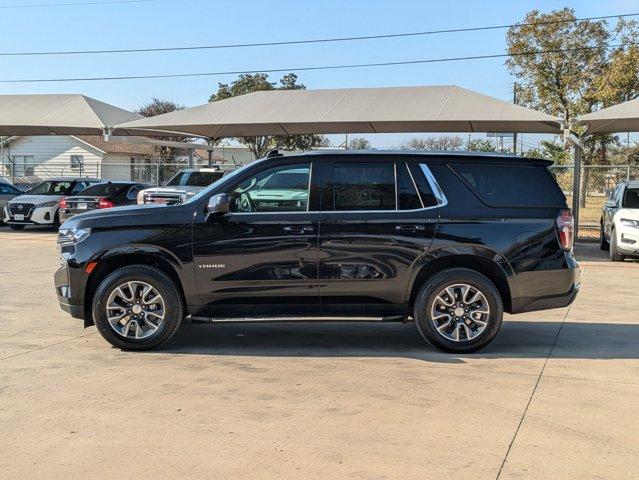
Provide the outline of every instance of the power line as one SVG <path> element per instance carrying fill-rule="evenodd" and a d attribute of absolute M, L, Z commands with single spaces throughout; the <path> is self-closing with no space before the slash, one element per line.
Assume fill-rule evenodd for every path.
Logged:
<path fill-rule="evenodd" d="M 394 66 L 450 62 L 472 60 L 501 58 L 552 53 L 562 53 L 574 51 L 590 50 L 600 48 L 599 46 L 585 46 L 565 49 L 556 49 L 516 53 L 496 54 L 428 59 L 387 62 L 333 65 L 313 66 L 290 68 L 272 68 L 229 71 L 162 74 L 90 77 L 48 78 L 14 79 L 0 80 L 0 84 L 33 83 L 74 82 L 87 81 L 103 81 L 126 80 L 180 78 L 246 74 L 265 73 L 297 72 L 302 71 L 329 70 Z M 630 42 L 625 44 L 611 45 L 607 47 L 616 47 L 637 44 Z"/>
<path fill-rule="evenodd" d="M 23 9 L 28 8 L 51 7 L 78 6 L 103 5 L 112 4 L 141 3 L 154 2 L 158 0 L 105 0 L 103 1 L 92 1 L 68 3 L 51 3 L 31 4 L 9 5 L 0 6 L 0 9 Z"/>
<path fill-rule="evenodd" d="M 201 50 L 280 46 L 355 41 L 411 37 L 450 33 L 457 33 L 504 29 L 519 26 L 528 26 L 598 20 L 639 16 L 639 13 L 578 18 L 573 20 L 553 20 L 538 22 L 473 27 L 435 30 L 415 32 L 345 37 L 336 37 L 313 39 L 282 41 L 246 43 L 171 47 L 120 49 L 78 50 L 46 51 L 0 52 L 0 56 L 40 56 L 63 55 L 81 55 L 127 53 L 142 53 Z M 95 3 L 125 3 L 149 1 L 157 0 L 122 0 L 118 2 L 91 2 Z"/>

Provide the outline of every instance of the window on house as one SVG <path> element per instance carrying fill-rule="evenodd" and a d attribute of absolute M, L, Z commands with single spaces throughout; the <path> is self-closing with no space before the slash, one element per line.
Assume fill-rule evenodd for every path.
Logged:
<path fill-rule="evenodd" d="M 72 169 L 80 169 L 84 162 L 84 158 L 83 155 L 71 155 L 70 158 L 70 165 Z"/>

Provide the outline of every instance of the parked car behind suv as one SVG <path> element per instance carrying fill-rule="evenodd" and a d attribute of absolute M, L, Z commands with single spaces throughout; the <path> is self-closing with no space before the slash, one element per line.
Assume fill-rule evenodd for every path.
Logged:
<path fill-rule="evenodd" d="M 639 256 L 639 181 L 635 180 L 627 182 L 620 182 L 610 194 L 605 203 L 601 220 L 600 243 L 601 249 L 609 251 L 611 261 L 623 261 L 626 256 Z"/>
<path fill-rule="evenodd" d="M 118 206 L 135 205 L 137 201 L 137 195 L 142 190 L 151 186 L 140 182 L 120 181 L 114 182 L 110 181 L 92 185 L 72 196 L 62 198 L 59 203 L 59 216 L 61 221 L 65 221 L 75 215 L 92 210 L 110 208 Z"/>
<path fill-rule="evenodd" d="M 221 178 L 227 171 L 221 170 L 217 168 L 202 168 L 198 169 L 189 169 L 181 171 L 169 180 L 165 186 L 149 188 L 140 192 L 137 199 L 137 204 L 159 204 L 174 205 L 182 202 Z"/>
<path fill-rule="evenodd" d="M 10 200 L 4 210 L 5 222 L 9 224 L 11 229 L 20 230 L 29 225 L 44 225 L 59 226 L 59 202 L 62 198 L 76 193 L 93 184 L 102 182 L 102 180 L 94 178 L 60 177 L 41 182 L 26 193 Z"/>
<path fill-rule="evenodd" d="M 497 335 L 504 311 L 514 313 L 567 306 L 576 296 L 579 286 L 579 269 L 572 253 L 573 221 L 566 200 L 547 168 L 550 162 L 509 156 L 469 154 L 360 152 L 318 153 L 271 157 L 243 167 L 179 205 L 124 207 L 96 214 L 88 213 L 70 220 L 61 227 L 58 238 L 63 264 L 54 276 L 60 307 L 89 326 L 94 323 L 107 342 L 124 349 L 139 350 L 157 347 L 171 338 L 186 315 L 196 322 L 299 320 L 414 320 L 423 337 L 438 348 L 453 352 L 469 352 L 484 347 Z"/>
<path fill-rule="evenodd" d="M 5 207 L 10 200 L 24 193 L 7 181 L 5 181 L 0 178 L 0 211 L 4 212 Z M 4 221 L 4 213 L 1 220 Z"/>

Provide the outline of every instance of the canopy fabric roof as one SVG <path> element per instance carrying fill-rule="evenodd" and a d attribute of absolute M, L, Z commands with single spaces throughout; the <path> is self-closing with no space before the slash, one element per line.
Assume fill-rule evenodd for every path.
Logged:
<path fill-rule="evenodd" d="M 344 133 L 431 132 L 517 132 L 560 133 L 560 119 L 552 116 L 455 86 L 419 86 L 413 87 L 368 88 L 312 90 L 279 90 L 255 92 L 178 111 L 134 121 L 117 126 L 114 130 L 115 135 L 141 135 L 140 130 L 171 131 L 213 138 L 312 133 L 323 134 Z"/>
<path fill-rule="evenodd" d="M 639 99 L 635 99 L 594 112 L 577 117 L 577 121 L 588 126 L 584 135 L 588 135 L 596 133 L 633 132 L 639 131 Z"/>
<path fill-rule="evenodd" d="M 43 95 L 0 95 L 0 135 L 49 135 L 53 134 L 68 135 L 102 135 L 106 127 L 110 127 L 117 124 L 143 118 L 142 116 L 79 94 L 45 94 Z"/>

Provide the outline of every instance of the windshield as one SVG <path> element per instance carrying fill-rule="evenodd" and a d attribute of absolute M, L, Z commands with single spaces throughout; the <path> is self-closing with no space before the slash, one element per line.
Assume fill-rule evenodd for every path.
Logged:
<path fill-rule="evenodd" d="M 29 193 L 31 195 L 67 195 L 71 192 L 72 182 L 68 181 L 45 181 L 32 189 Z"/>
<path fill-rule="evenodd" d="M 635 208 L 639 209 L 639 189 L 628 188 L 624 196 L 623 202 L 622 204 L 623 208 Z"/>
<path fill-rule="evenodd" d="M 169 186 L 189 186 L 204 187 L 208 186 L 223 176 L 223 172 L 180 172 L 171 179 L 166 185 Z"/>
<path fill-rule="evenodd" d="M 222 178 L 220 178 L 203 190 L 202 190 L 195 195 L 189 198 L 184 204 L 190 203 L 197 202 L 203 197 L 207 195 L 211 190 L 224 183 L 234 178 L 238 175 L 244 172 L 249 166 L 253 166 L 256 162 L 251 162 L 237 169 L 232 171 L 228 171 Z"/>
<path fill-rule="evenodd" d="M 114 183 L 101 183 L 86 188 L 77 194 L 79 196 L 93 196 L 110 197 L 118 195 L 131 185 L 130 184 Z"/>

